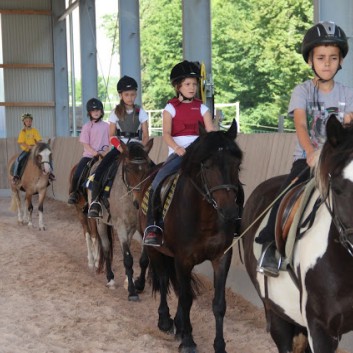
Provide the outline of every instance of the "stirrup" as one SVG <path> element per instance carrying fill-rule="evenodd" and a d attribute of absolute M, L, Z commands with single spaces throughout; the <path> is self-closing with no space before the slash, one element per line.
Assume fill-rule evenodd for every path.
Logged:
<path fill-rule="evenodd" d="M 143 238 L 143 245 L 159 247 L 159 246 L 163 245 L 163 229 L 159 226 L 154 224 L 146 227 Z"/>
<path fill-rule="evenodd" d="M 87 217 L 90 218 L 103 218 L 102 211 L 102 207 L 100 202 L 98 201 L 93 201 L 90 206 L 88 212 Z"/>
<path fill-rule="evenodd" d="M 282 257 L 277 258 L 278 251 L 274 242 L 275 241 L 268 243 L 263 250 L 259 260 L 258 265 L 256 269 L 256 271 L 267 276 L 272 277 L 278 277 L 279 275 L 279 271 L 281 267 L 282 263 Z M 270 259 L 269 264 L 267 255 L 268 251 L 274 251 L 274 257 Z M 275 247 L 272 250 L 271 247 Z M 272 264 L 271 262 L 272 259 Z"/>

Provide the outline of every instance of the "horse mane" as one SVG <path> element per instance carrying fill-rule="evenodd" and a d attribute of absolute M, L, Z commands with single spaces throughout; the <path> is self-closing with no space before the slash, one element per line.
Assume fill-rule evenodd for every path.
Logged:
<path fill-rule="evenodd" d="M 35 146 L 31 149 L 31 153 L 30 156 L 33 161 L 35 161 L 36 157 L 39 153 L 40 154 L 43 150 L 48 149 L 51 151 L 50 144 L 42 141 L 38 142 L 37 142 Z"/>
<path fill-rule="evenodd" d="M 128 149 L 128 157 L 131 161 L 132 159 L 139 160 L 146 160 L 149 162 L 150 166 L 154 166 L 154 162 L 150 159 L 149 155 L 144 146 L 139 142 L 134 141 L 130 141 L 127 145 Z"/>
<path fill-rule="evenodd" d="M 314 175 L 315 177 L 316 185 L 323 199 L 327 197 L 329 189 L 330 179 L 341 174 L 347 163 L 347 161 L 351 160 L 353 156 L 353 123 L 347 124 L 343 126 L 336 118 L 331 116 L 328 121 L 326 126 L 327 134 L 327 139 L 321 150 L 319 158 L 315 167 Z"/>
<path fill-rule="evenodd" d="M 210 158 L 219 158 L 220 155 L 226 151 L 241 161 L 243 156 L 243 153 L 232 137 L 234 135 L 229 135 L 227 131 L 214 131 L 201 133 L 199 137 L 191 144 L 187 148 L 181 164 L 181 171 L 186 175 L 192 175 L 194 172 L 199 170 L 200 163 L 201 163 Z"/>

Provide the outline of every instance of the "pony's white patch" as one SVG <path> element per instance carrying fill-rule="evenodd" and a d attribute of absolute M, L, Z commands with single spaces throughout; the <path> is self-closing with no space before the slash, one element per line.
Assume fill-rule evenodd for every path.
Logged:
<path fill-rule="evenodd" d="M 40 152 L 42 159 L 41 161 L 43 170 L 48 174 L 51 172 L 50 159 L 51 151 L 47 148 Z"/>
<path fill-rule="evenodd" d="M 268 290 L 268 295 L 270 299 L 283 309 L 284 313 L 293 320 L 300 325 L 304 325 L 304 321 L 300 309 L 300 300 L 299 291 L 295 285 L 288 272 L 281 271 L 279 277 L 276 278 L 268 277 L 268 284 L 267 282 Z M 259 284 L 261 292 L 261 296 L 265 299 L 265 280 L 264 275 L 257 273 L 257 280 Z"/>
<path fill-rule="evenodd" d="M 342 173 L 344 178 L 350 180 L 352 183 L 353 181 L 353 161 L 352 161 L 343 169 L 343 173 Z"/>
<path fill-rule="evenodd" d="M 305 280 L 307 272 L 315 266 L 319 259 L 323 256 L 327 249 L 328 243 L 328 236 L 331 223 L 331 217 L 324 203 L 317 211 L 315 220 L 312 226 L 297 243 L 294 252 L 293 263 L 296 270 L 300 263 L 300 276 L 302 280 L 303 291 L 300 303 L 300 292 L 287 272 L 281 271 L 278 278 L 268 278 L 268 294 L 271 299 L 285 311 L 283 312 L 300 325 L 307 327 L 306 306 L 308 295 L 305 286 Z M 305 219 L 313 208 L 315 201 L 319 195 L 316 191 L 309 203 L 303 219 Z M 259 283 L 262 297 L 265 297 L 264 275 L 258 274 L 257 279 Z"/>

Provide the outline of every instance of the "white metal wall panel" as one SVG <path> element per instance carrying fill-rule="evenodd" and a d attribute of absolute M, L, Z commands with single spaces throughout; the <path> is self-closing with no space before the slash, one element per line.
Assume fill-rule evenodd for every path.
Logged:
<path fill-rule="evenodd" d="M 51 17 L 43 15 L 2 15 L 2 28 L 3 50 L 3 57 L 4 63 L 35 64 L 44 64 L 53 63 L 52 32 Z"/>
<path fill-rule="evenodd" d="M 4 97 L 5 103 L 14 103 L 14 106 L 6 106 L 6 131 L 7 137 L 17 136 L 22 126 L 20 116 L 25 112 L 31 112 L 35 119 L 34 124 L 39 130 L 43 137 L 55 136 L 55 119 L 54 106 L 45 107 L 41 106 L 16 106 L 17 103 L 29 102 L 34 104 L 43 103 L 53 104 L 55 100 L 54 83 L 54 67 L 42 68 L 15 68 L 7 67 L 3 69 L 4 81 Z M 52 16 L 45 14 L 22 14 L 18 13 L 10 14 L 1 14 L 2 34 L 3 64 L 34 65 L 53 65 L 53 47 Z M 0 8 L 10 10 L 51 11 L 51 0 L 34 0 L 8 1 L 0 0 Z"/>
<path fill-rule="evenodd" d="M 15 9 L 20 10 L 27 9 L 34 10 L 32 9 L 41 10 L 50 10 L 51 8 L 51 4 L 50 0 L 0 0 L 0 8 L 3 9 Z"/>

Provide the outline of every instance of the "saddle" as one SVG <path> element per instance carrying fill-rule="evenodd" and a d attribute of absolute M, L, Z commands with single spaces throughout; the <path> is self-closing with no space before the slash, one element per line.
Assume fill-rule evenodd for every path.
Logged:
<path fill-rule="evenodd" d="M 276 220 L 275 233 L 275 237 L 277 248 L 281 255 L 285 257 L 285 246 L 288 235 L 296 213 L 299 209 L 299 208 L 304 192 L 307 183 L 303 182 L 291 188 L 283 197 L 278 210 Z"/>

